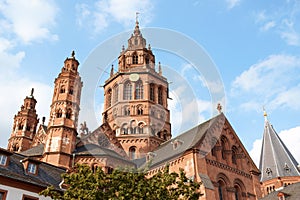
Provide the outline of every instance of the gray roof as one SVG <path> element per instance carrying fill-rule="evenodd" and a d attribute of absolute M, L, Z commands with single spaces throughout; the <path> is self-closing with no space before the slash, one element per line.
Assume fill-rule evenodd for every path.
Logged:
<path fill-rule="evenodd" d="M 171 159 L 178 157 L 183 154 L 187 151 L 200 144 L 200 152 L 204 156 L 210 151 L 215 144 L 219 136 L 214 134 L 220 134 L 226 119 L 223 113 L 220 114 L 201 124 L 170 140 L 167 141 L 159 146 L 153 153 L 153 157 L 151 161 L 150 168 L 163 164 Z M 181 142 L 176 149 L 173 145 L 177 141 Z"/>
<path fill-rule="evenodd" d="M 285 194 L 285 200 L 299 200 L 300 196 L 300 182 L 299 182 L 287 186 L 280 190 L 275 191 L 264 197 L 259 200 L 275 200 L 279 198 L 277 196 L 279 192 L 281 192 Z"/>
<path fill-rule="evenodd" d="M 297 167 L 298 163 L 297 162 L 288 149 L 282 141 L 276 132 L 273 127 L 267 119 L 265 119 L 265 124 L 263 138 L 261 153 L 260 162 L 259 168 L 261 172 L 261 182 L 278 177 L 293 176 L 300 176 L 300 173 Z"/>
<path fill-rule="evenodd" d="M 44 144 L 40 144 L 36 146 L 29 149 L 25 151 L 19 153 L 25 156 L 42 156 L 44 151 Z"/>
<path fill-rule="evenodd" d="M 116 158 L 133 164 L 133 163 L 123 157 L 116 152 L 112 150 L 105 148 L 102 147 L 98 145 L 94 144 L 86 144 L 81 146 L 80 146 L 76 148 L 74 152 L 76 155 L 77 156 L 106 156 Z"/>
<path fill-rule="evenodd" d="M 26 172 L 24 168 L 22 163 L 19 161 L 26 159 L 27 157 L 23 155 L 16 153 L 10 152 L 10 153 L 6 155 L 10 158 L 8 160 L 9 162 L 7 166 L 1 166 L 0 164 L 0 176 L 15 180 L 16 181 L 27 183 L 33 185 L 35 185 L 39 187 L 45 188 L 48 186 L 52 185 L 57 189 L 59 189 L 59 184 L 62 180 L 61 175 L 63 173 L 65 173 L 65 169 L 61 168 L 42 162 L 38 162 L 38 171 L 37 175 L 32 175 Z M 8 152 L 7 150 L 0 148 L 0 151 L 4 152 Z"/>

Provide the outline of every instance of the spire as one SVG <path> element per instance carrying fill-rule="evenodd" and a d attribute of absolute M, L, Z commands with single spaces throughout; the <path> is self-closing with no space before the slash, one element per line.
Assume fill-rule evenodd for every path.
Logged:
<path fill-rule="evenodd" d="M 261 182 L 275 178 L 279 177 L 300 176 L 300 173 L 298 169 L 298 164 L 297 162 L 276 132 L 273 127 L 268 120 L 266 111 L 264 109 L 265 124 L 263 138 L 261 153 L 259 168 L 261 172 Z"/>

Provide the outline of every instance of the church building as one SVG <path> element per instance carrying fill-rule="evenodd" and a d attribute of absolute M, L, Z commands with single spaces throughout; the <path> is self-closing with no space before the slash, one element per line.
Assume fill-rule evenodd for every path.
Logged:
<path fill-rule="evenodd" d="M 171 132 L 170 111 L 168 107 L 169 87 L 167 78 L 163 74 L 160 63 L 156 63 L 155 56 L 147 43 L 140 30 L 137 20 L 133 33 L 128 40 L 127 48 L 123 47 L 118 59 L 118 68 L 116 73 L 112 67 L 110 77 L 104 82 L 104 110 L 102 114 L 102 124 L 92 132 L 87 131 L 86 123 L 82 123 L 78 132 L 78 118 L 80 111 L 81 92 L 84 84 L 78 71 L 79 63 L 74 52 L 65 60 L 60 72 L 55 79 L 48 124 L 45 124 L 45 117 L 40 124 L 35 106 L 37 102 L 34 96 L 34 90 L 25 98 L 22 106 L 15 116 L 11 134 L 8 143 L 7 149 L 0 149 L 0 199 L 48 199 L 37 194 L 51 184 L 59 190 L 63 181 L 59 175 L 70 169 L 77 163 L 89 165 L 93 170 L 100 167 L 107 173 L 118 167 L 140 168 L 148 166 L 147 176 L 151 176 L 163 169 L 167 163 L 170 167 L 170 171 L 178 172 L 181 167 L 190 179 L 201 182 L 202 200 L 256 200 L 276 189 L 285 185 L 300 181 L 298 168 L 295 161 L 287 149 L 281 142 L 271 125 L 266 120 L 260 170 L 255 164 L 221 109 L 219 114 L 181 134 L 173 138 Z M 271 146 L 281 148 L 284 153 L 267 159 Z M 280 168 L 273 163 L 278 161 L 286 163 Z"/>

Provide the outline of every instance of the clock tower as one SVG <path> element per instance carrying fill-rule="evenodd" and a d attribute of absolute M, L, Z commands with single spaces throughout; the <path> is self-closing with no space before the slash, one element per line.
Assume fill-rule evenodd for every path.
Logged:
<path fill-rule="evenodd" d="M 146 41 L 143 37 L 140 30 L 138 21 L 136 21 L 136 25 L 133 33 L 129 39 L 127 49 L 123 46 L 120 54 L 118 58 L 118 71 L 114 73 L 113 65 L 111 70 L 110 77 L 105 81 L 104 90 L 105 102 L 103 116 L 103 123 L 108 123 L 115 132 L 116 136 L 127 153 L 130 159 L 134 159 L 144 157 L 147 153 L 152 151 L 162 143 L 170 139 L 171 135 L 170 113 L 168 109 L 167 99 L 168 97 L 168 83 L 166 78 L 162 76 L 162 70 L 159 62 L 158 70 L 155 69 L 155 57 L 152 52 L 150 45 L 146 46 Z"/>

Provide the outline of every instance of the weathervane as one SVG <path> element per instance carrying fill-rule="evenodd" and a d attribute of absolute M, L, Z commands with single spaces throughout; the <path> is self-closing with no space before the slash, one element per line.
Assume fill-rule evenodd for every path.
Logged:
<path fill-rule="evenodd" d="M 138 22 L 138 15 L 141 13 L 137 12 L 136 12 L 136 22 Z"/>

